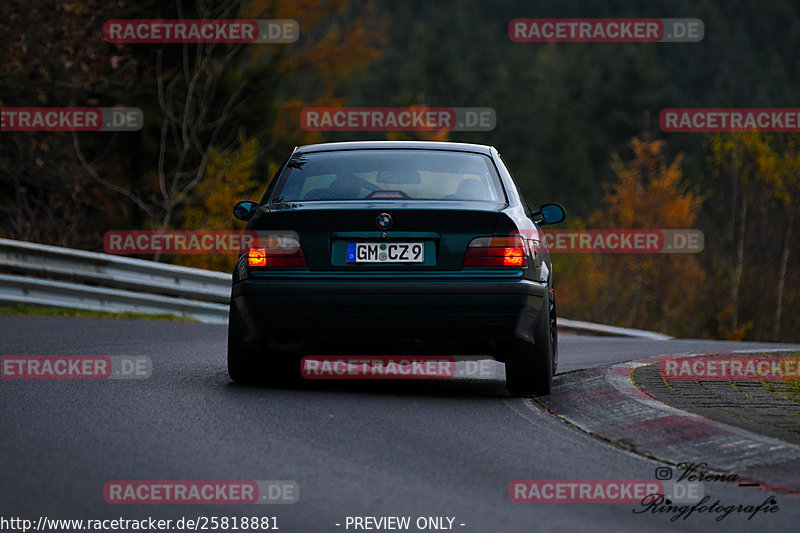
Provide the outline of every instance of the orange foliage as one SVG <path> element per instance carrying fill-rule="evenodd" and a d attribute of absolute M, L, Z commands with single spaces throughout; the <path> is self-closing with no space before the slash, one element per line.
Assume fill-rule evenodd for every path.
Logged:
<path fill-rule="evenodd" d="M 693 315 L 703 302 L 701 288 L 706 275 L 696 257 L 691 254 L 555 254 L 560 312 L 562 316 L 586 319 L 608 324 L 669 332 L 673 334 L 696 334 L 698 326 Z M 611 166 L 619 178 L 619 182 L 605 186 L 605 208 L 593 213 L 589 219 L 590 227 L 601 229 L 687 229 L 693 226 L 704 198 L 687 190 L 686 184 L 681 183 L 680 154 L 668 164 L 662 152 L 663 141 L 634 138 L 631 144 L 635 157 L 627 164 L 615 153 Z"/>
<path fill-rule="evenodd" d="M 680 164 L 683 156 L 679 154 L 668 166 L 661 154 L 664 141 L 648 141 L 635 138 L 631 144 L 635 159 L 626 165 L 616 153 L 613 157 L 612 168 L 621 180 L 617 183 L 606 186 L 605 201 L 609 207 L 594 214 L 590 219 L 593 224 L 606 224 L 610 227 L 620 228 L 667 229 L 682 229 L 691 228 L 695 221 L 703 198 L 687 191 L 687 184 L 681 184 Z"/>
<path fill-rule="evenodd" d="M 322 141 L 321 132 L 304 131 L 300 127 L 300 113 L 304 107 L 336 107 L 344 105 L 343 99 L 335 96 L 336 89 L 347 83 L 353 73 L 366 67 L 379 56 L 378 48 L 385 40 L 382 20 L 377 20 L 374 7 L 371 3 L 359 3 L 354 8 L 348 0 L 277 0 L 251 0 L 245 7 L 245 16 L 257 18 L 267 15 L 271 18 L 296 20 L 300 27 L 300 38 L 298 42 L 288 45 L 271 45 L 285 47 L 281 61 L 281 70 L 287 78 L 302 80 L 302 91 L 294 91 L 291 96 L 278 103 L 278 118 L 274 131 L 276 138 L 293 139 L 296 144 L 308 144 Z M 269 53 L 275 53 L 275 49 L 268 45 L 251 45 L 251 53 L 255 61 Z"/>

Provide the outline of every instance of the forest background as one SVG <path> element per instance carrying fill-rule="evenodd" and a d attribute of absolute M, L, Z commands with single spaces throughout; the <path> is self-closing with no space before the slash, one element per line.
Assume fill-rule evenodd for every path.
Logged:
<path fill-rule="evenodd" d="M 327 141 L 375 139 L 429 139 L 492 144 L 500 150 L 532 206 L 555 200 L 568 208 L 567 228 L 701 229 L 706 247 L 698 254 L 553 254 L 560 316 L 659 331 L 683 337 L 800 342 L 800 135 L 775 133 L 664 133 L 657 122 L 661 109 L 701 107 L 794 108 L 800 101 L 800 7 L 790 2 L 613 0 L 605 2 L 456 1 L 230 0 L 189 2 L 68 0 L 6 0 L 0 4 L 0 105 L 13 107 L 122 106 L 142 108 L 145 126 L 138 132 L 78 133 L 5 132 L 0 137 L 0 237 L 102 251 L 105 231 L 131 229 L 241 229 L 244 225 L 230 216 L 234 202 L 260 198 L 269 179 L 295 145 Z M 103 22 L 114 19 L 236 18 L 297 19 L 302 36 L 293 44 L 119 45 L 103 41 Z M 307 132 L 300 127 L 300 110 L 309 107 L 492 107 L 497 115 L 496 129 L 488 132 L 349 133 Z M 508 38 L 508 24 L 513 18 L 698 18 L 704 21 L 705 37 L 696 43 L 517 43 Z M 162 261 L 230 272 L 235 258 L 229 256 L 160 256 Z"/>

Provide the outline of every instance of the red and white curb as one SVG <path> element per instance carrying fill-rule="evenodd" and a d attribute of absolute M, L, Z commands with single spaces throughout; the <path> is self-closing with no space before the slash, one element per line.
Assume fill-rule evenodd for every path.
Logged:
<path fill-rule="evenodd" d="M 604 367 L 571 372 L 557 376 L 553 390 L 548 396 L 535 399 L 538 403 L 557 416 L 591 434 L 639 454 L 651 457 L 670 464 L 691 463 L 707 463 L 712 471 L 724 474 L 737 474 L 740 478 L 757 482 L 763 488 L 800 496 L 800 447 L 678 409 L 662 402 L 638 388 L 633 381 L 633 373 L 637 368 L 677 358 L 735 354 L 784 352 L 798 350 L 741 350 L 721 352 L 697 352 L 655 356 Z"/>

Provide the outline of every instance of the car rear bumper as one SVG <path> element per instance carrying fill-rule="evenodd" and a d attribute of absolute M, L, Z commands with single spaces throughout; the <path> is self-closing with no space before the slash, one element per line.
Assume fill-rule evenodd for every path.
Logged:
<path fill-rule="evenodd" d="M 547 284 L 521 279 L 502 281 L 442 281 L 318 280 L 288 281 L 248 279 L 234 284 L 232 291 L 232 310 L 241 320 L 245 345 L 253 349 L 314 344 L 318 347 L 342 344 L 368 344 L 372 342 L 389 348 L 392 341 L 484 341 L 499 341 L 517 339 L 533 342 L 532 330 L 547 295 Z"/>

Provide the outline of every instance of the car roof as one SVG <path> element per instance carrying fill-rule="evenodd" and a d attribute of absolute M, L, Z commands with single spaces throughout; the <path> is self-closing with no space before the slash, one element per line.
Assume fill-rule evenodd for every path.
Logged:
<path fill-rule="evenodd" d="M 295 152 L 301 152 L 305 153 L 312 152 L 344 150 L 375 149 L 414 149 L 437 150 L 475 152 L 491 156 L 492 146 L 466 143 L 431 141 L 352 141 L 350 142 L 341 142 L 323 143 L 300 146 L 295 149 Z"/>

